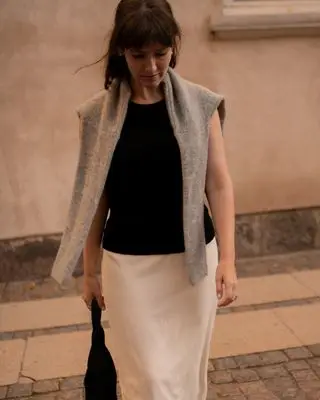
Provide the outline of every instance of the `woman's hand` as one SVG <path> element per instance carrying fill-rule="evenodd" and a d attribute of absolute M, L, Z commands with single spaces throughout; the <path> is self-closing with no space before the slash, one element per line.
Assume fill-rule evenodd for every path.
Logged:
<path fill-rule="evenodd" d="M 236 269 L 234 263 L 226 261 L 220 261 L 217 268 L 216 273 L 216 289 L 218 300 L 218 307 L 223 307 L 227 306 L 237 299 L 236 291 L 237 289 L 237 278 Z"/>
<path fill-rule="evenodd" d="M 83 295 L 82 297 L 85 303 L 90 310 L 91 308 L 91 303 L 94 297 L 97 300 L 99 307 L 103 310 L 107 309 L 106 308 L 103 295 L 102 296 L 101 286 L 98 277 L 95 275 L 86 275 L 88 276 L 84 276 L 83 289 Z"/>

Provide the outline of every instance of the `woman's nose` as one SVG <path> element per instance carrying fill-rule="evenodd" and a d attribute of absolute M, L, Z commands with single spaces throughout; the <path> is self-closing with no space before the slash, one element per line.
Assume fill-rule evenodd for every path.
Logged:
<path fill-rule="evenodd" d="M 147 72 L 151 72 L 151 73 L 155 72 L 157 68 L 156 64 L 156 60 L 155 57 L 149 57 L 147 60 L 146 66 L 146 70 Z"/>

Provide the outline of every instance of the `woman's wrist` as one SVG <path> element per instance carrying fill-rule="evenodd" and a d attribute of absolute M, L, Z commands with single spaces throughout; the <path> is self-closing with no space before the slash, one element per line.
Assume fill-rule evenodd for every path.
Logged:
<path fill-rule="evenodd" d="M 233 266 L 235 265 L 235 257 L 220 257 L 219 260 L 219 264 L 221 264 Z"/>
<path fill-rule="evenodd" d="M 218 249 L 219 259 L 219 263 L 234 265 L 236 260 L 235 249 L 231 244 L 227 246 L 223 246 L 223 248 L 218 242 Z"/>
<path fill-rule="evenodd" d="M 84 276 L 85 280 L 87 278 L 93 278 L 97 276 L 97 273 L 93 270 L 84 270 Z"/>

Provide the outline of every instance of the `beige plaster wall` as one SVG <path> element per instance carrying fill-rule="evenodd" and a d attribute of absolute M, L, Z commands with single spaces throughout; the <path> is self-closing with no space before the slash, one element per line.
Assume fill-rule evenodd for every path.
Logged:
<path fill-rule="evenodd" d="M 75 68 L 98 59 L 104 48 L 104 38 L 109 29 L 116 0 L 55 0 L 2 0 L 0 10 L 0 189 L 0 239 L 62 231 L 70 197 L 78 150 L 78 120 L 74 111 L 75 107 L 102 87 L 102 65 L 90 68 L 74 75 Z M 319 156 L 320 138 L 320 38 L 226 42 L 212 42 L 207 35 L 207 18 L 210 13 L 211 1 L 203 0 L 195 5 L 194 0 L 171 0 L 185 36 L 178 70 L 186 77 L 226 95 L 228 112 L 225 134 L 228 157 L 235 188 L 237 212 L 244 213 L 320 205 L 320 160 Z"/>

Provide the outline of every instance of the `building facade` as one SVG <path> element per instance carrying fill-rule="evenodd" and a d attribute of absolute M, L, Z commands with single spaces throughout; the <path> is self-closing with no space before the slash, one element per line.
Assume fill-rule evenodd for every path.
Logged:
<path fill-rule="evenodd" d="M 320 0 L 200 0 L 170 0 L 184 35 L 178 69 L 183 76 L 226 95 L 227 117 L 225 136 L 227 154 L 235 189 L 237 217 L 237 248 L 239 257 L 273 254 L 320 248 L 320 114 Z M 117 1 L 96 0 L 92 2 L 64 0 L 25 0 L 2 0 L 0 14 L 1 35 L 0 40 L 1 101 L 0 160 L 0 258 L 8 260 L 5 268 L 13 270 L 17 254 L 28 254 L 28 260 L 37 260 L 42 269 L 49 264 L 56 251 L 69 204 L 78 151 L 78 120 L 75 111 L 76 106 L 103 87 L 103 65 L 99 64 L 75 74 L 77 68 L 95 61 L 103 54 Z"/>

